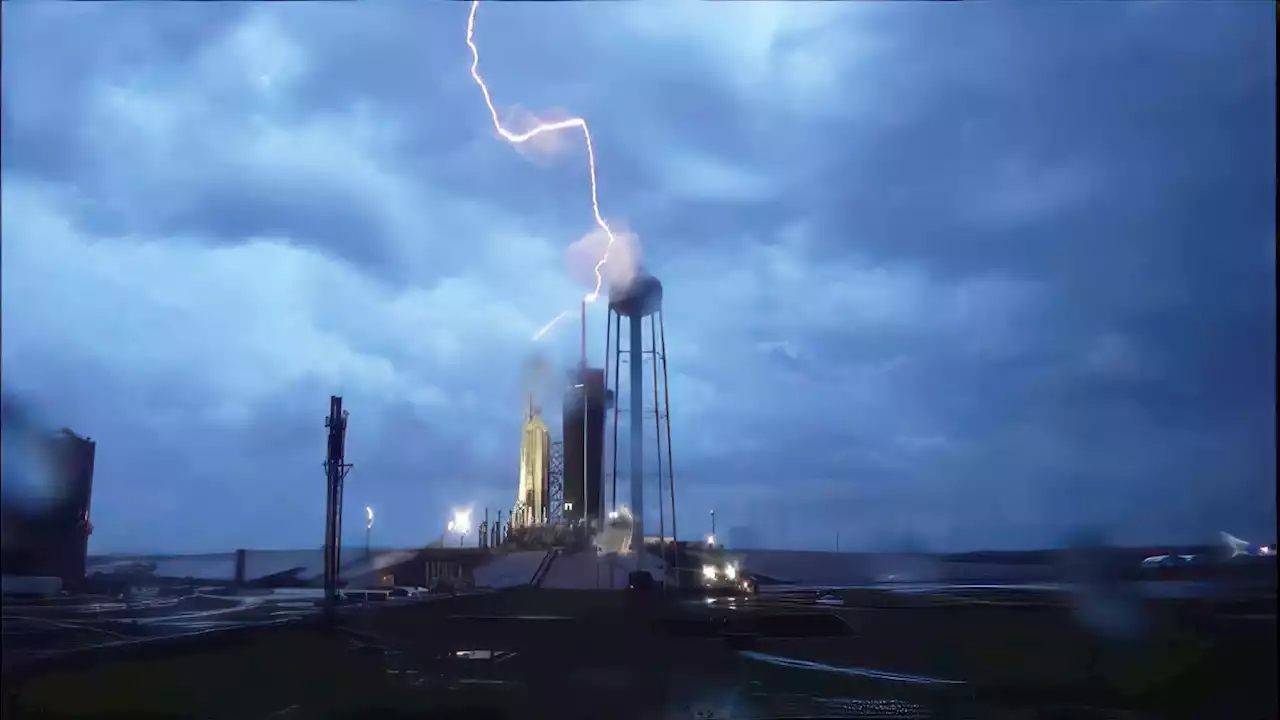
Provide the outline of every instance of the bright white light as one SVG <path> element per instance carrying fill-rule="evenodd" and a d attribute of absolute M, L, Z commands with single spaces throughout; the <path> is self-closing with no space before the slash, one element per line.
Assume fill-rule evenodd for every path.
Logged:
<path fill-rule="evenodd" d="M 725 576 L 728 580 L 732 580 L 736 579 L 737 572 L 737 568 L 732 564 L 727 564 L 724 569 Z"/>
<path fill-rule="evenodd" d="M 366 506 L 367 524 L 367 528 L 371 528 L 373 524 L 374 520 L 374 511 L 370 506 Z"/>
<path fill-rule="evenodd" d="M 469 532 L 471 527 L 470 510 L 459 510 L 454 512 L 454 516 L 452 522 L 450 523 L 452 531 L 465 535 Z"/>
<path fill-rule="evenodd" d="M 706 542 L 708 546 L 712 546 L 716 544 L 716 540 L 714 535 L 708 535 Z"/>
<path fill-rule="evenodd" d="M 717 575 L 717 570 L 715 566 L 711 565 L 704 565 L 702 569 L 703 575 L 705 579 L 710 580 L 714 580 Z"/>
<path fill-rule="evenodd" d="M 452 520 L 448 522 L 447 529 L 450 533 L 454 531 L 455 524 Z"/>
<path fill-rule="evenodd" d="M 612 511 L 608 513 L 608 518 L 612 520 L 618 519 L 619 515 L 620 514 L 616 511 Z"/>

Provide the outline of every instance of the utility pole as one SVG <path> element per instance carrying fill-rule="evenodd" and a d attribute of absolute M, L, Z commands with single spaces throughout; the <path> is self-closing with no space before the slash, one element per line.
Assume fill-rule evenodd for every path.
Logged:
<path fill-rule="evenodd" d="M 326 519 L 324 553 L 324 608 L 326 616 L 332 617 L 337 605 L 337 588 L 339 579 L 342 503 L 344 480 L 353 465 L 345 463 L 345 439 L 349 412 L 342 409 L 342 397 L 331 396 L 330 412 L 324 423 L 328 431 L 327 456 L 324 466 L 326 477 Z"/>

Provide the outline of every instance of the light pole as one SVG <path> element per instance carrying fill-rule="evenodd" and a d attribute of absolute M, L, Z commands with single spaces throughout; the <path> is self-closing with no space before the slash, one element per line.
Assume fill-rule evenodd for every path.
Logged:
<path fill-rule="evenodd" d="M 366 558 L 371 557 L 371 532 L 374 520 L 374 511 L 370 506 L 366 506 Z"/>
<path fill-rule="evenodd" d="M 710 512 L 711 531 L 708 540 L 708 545 L 714 545 L 716 541 L 715 539 L 716 535 L 715 510 L 713 508 Z"/>

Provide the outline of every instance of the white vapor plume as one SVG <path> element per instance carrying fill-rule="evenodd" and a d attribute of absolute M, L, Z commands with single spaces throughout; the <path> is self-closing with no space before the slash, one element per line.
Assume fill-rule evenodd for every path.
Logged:
<path fill-rule="evenodd" d="M 535 405 L 541 406 L 546 398 L 553 397 L 552 391 L 553 369 L 547 356 L 539 352 L 530 356 L 527 360 L 522 378 L 521 390 L 522 394 L 521 403 L 527 400 L 532 400 Z"/>
<path fill-rule="evenodd" d="M 566 252 L 569 277 L 575 282 L 589 288 L 595 285 L 598 259 L 608 252 L 609 262 L 598 268 L 604 288 L 623 288 L 629 285 L 634 278 L 641 264 L 641 248 L 638 236 L 619 220 L 611 223 L 613 238 L 597 227 L 570 245 Z"/>

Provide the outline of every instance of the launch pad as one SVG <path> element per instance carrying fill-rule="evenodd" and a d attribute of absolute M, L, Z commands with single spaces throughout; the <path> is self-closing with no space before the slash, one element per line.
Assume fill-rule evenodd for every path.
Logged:
<path fill-rule="evenodd" d="M 562 419 L 560 440 L 554 440 L 533 390 L 535 377 L 546 370 L 545 362 L 535 361 L 526 370 L 526 387 L 516 500 L 496 544 L 510 540 L 527 545 L 532 538 L 543 538 L 539 544 L 585 535 L 587 540 L 608 530 L 615 535 L 621 511 L 627 514 L 631 542 L 621 544 L 630 549 L 645 545 L 646 484 L 655 484 L 659 537 L 676 542 L 675 506 L 662 284 L 653 276 L 641 270 L 624 286 L 611 289 L 609 297 L 604 368 L 594 367 L 588 363 L 585 301 L 583 307 L 579 365 L 568 372 L 560 395 Z M 656 441 L 651 449 L 645 447 L 646 423 L 650 423 Z M 637 570 L 642 570 L 647 553 L 633 551 Z M 627 484 L 624 503 L 618 487 L 620 476 Z M 625 387 L 620 368 L 628 366 Z M 623 318 L 628 320 L 628 332 L 622 333 Z M 624 397 L 627 413 L 620 412 Z M 670 517 L 671 533 L 665 529 Z"/>

